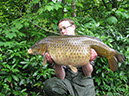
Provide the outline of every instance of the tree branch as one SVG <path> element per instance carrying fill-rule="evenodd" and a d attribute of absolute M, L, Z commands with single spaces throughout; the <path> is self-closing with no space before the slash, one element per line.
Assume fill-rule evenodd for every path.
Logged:
<path fill-rule="evenodd" d="M 64 16 L 64 10 L 65 0 L 62 0 L 63 7 L 62 12 L 62 16 Z"/>
<path fill-rule="evenodd" d="M 31 21 L 28 22 L 30 22 L 39 28 L 47 32 L 56 34 L 57 35 L 61 35 L 59 33 L 50 31 L 45 29 Z"/>
<path fill-rule="evenodd" d="M 104 0 L 102 0 L 103 3 L 107 10 L 108 10 L 108 8 Z"/>

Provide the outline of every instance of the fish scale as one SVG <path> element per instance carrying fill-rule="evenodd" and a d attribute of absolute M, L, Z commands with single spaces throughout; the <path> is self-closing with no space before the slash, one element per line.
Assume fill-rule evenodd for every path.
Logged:
<path fill-rule="evenodd" d="M 52 51 L 48 51 L 48 52 L 51 56 L 56 62 L 58 64 L 62 64 L 63 66 L 65 62 L 66 65 L 72 65 L 76 64 L 74 65 L 79 65 L 79 63 L 83 61 L 84 62 L 88 62 L 87 59 L 85 59 L 83 58 L 87 56 L 85 54 L 81 54 L 84 52 L 82 51 L 83 52 L 79 52 L 81 51 L 76 49 L 81 49 L 80 45 L 81 46 L 83 46 L 79 44 L 81 43 L 73 42 L 72 40 L 72 43 L 68 42 L 68 40 L 64 40 L 63 42 L 55 42 L 55 44 L 51 45 L 49 45 L 49 48 L 52 48 L 47 50 L 55 50 L 54 52 Z M 88 56 L 90 57 L 89 54 Z M 84 48 L 82 49 L 84 50 Z M 80 59 L 81 58 L 83 59 Z"/>
<path fill-rule="evenodd" d="M 91 54 L 91 48 L 95 50 L 99 56 L 104 56 L 108 59 L 109 65 L 112 71 L 116 71 L 116 70 L 118 66 L 118 62 L 124 62 L 125 58 L 124 55 L 123 55 L 117 51 L 111 48 L 105 44 L 99 39 L 94 37 L 84 36 L 49 36 L 35 43 L 28 51 L 29 54 L 40 54 L 40 55 L 44 54 L 44 63 L 46 63 L 46 57 L 45 53 L 49 53 L 49 54 L 53 60 L 56 64 L 69 66 L 72 70 L 72 71 L 76 72 L 78 70 L 73 66 L 82 66 L 89 63 L 90 58 Z"/>

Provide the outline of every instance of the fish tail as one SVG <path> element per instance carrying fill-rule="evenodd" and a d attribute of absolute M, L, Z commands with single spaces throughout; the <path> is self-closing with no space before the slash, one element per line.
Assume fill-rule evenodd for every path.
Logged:
<path fill-rule="evenodd" d="M 125 56 L 121 54 L 115 50 L 113 51 L 115 52 L 112 52 L 110 57 L 108 59 L 109 65 L 112 71 L 116 71 L 118 67 L 118 62 L 119 62 L 123 63 L 125 60 Z"/>
<path fill-rule="evenodd" d="M 119 62 L 123 63 L 125 60 L 125 56 L 116 51 L 117 54 L 114 56 L 117 58 L 118 62 Z"/>

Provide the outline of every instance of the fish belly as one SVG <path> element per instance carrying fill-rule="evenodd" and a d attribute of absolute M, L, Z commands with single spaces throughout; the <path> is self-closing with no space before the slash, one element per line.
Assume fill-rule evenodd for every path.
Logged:
<path fill-rule="evenodd" d="M 62 65 L 66 65 L 67 67 L 67 65 L 78 66 L 82 66 L 88 63 L 90 59 L 91 49 L 89 46 L 76 45 L 72 44 L 74 45 L 69 45 L 65 46 L 67 45 L 63 46 L 64 45 L 56 46 L 51 46 L 49 49 L 49 53 L 52 58 L 56 64 Z"/>

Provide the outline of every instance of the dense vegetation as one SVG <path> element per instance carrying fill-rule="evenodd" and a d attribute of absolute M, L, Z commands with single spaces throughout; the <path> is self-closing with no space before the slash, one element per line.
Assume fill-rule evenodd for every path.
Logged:
<path fill-rule="evenodd" d="M 27 54 L 27 51 L 30 46 L 40 39 L 50 35 L 59 35 L 57 23 L 60 19 L 65 18 L 70 18 L 75 21 L 76 27 L 77 27 L 76 32 L 77 35 L 87 35 L 91 36 L 98 37 L 103 40 L 104 43 L 117 50 L 121 53 L 125 55 L 126 60 L 123 64 L 119 63 L 119 67 L 117 71 L 113 73 L 109 68 L 108 62 L 106 58 L 96 58 L 95 65 L 93 75 L 94 80 L 96 89 L 96 95 L 121 96 L 128 96 L 129 94 L 129 34 L 129 4 L 128 0 L 62 0 L 62 2 L 55 0 L 4 0 L 0 2 L 0 96 L 13 96 L 11 95 L 18 96 L 39 96 L 43 94 L 43 83 L 45 80 L 54 76 L 54 71 L 50 64 L 43 67 L 43 57 L 38 55 L 34 56 Z"/>

